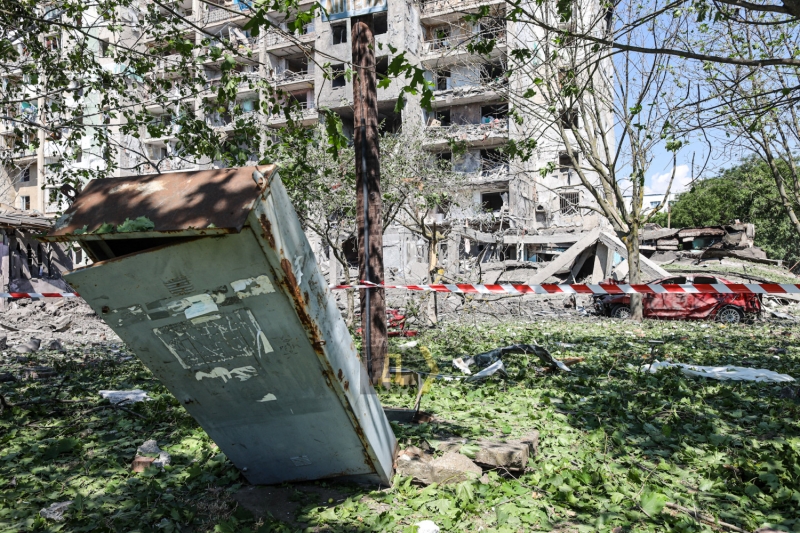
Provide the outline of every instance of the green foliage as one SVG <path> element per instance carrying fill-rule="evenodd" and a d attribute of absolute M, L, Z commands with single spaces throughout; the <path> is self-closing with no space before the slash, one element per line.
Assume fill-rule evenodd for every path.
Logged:
<path fill-rule="evenodd" d="M 744 223 L 755 223 L 755 244 L 765 250 L 770 258 L 781 259 L 792 264 L 800 259 L 800 240 L 783 207 L 773 178 L 765 162 L 751 156 L 732 168 L 721 171 L 718 176 L 698 182 L 687 192 L 682 194 L 671 208 L 671 227 L 682 227 L 705 226 L 725 224 L 737 219 Z M 668 214 L 662 211 L 651 220 L 666 227 Z"/>
<path fill-rule="evenodd" d="M 133 220 L 127 218 L 122 224 L 117 225 L 116 231 L 121 233 L 128 232 L 144 232 L 153 230 L 155 228 L 155 224 L 148 218 L 144 216 L 140 216 Z"/>
<path fill-rule="evenodd" d="M 300 529 L 337 532 L 412 531 L 421 520 L 433 520 L 445 531 L 598 531 L 707 532 L 686 515 L 664 511 L 666 501 L 694 509 L 750 531 L 767 526 L 786 531 L 800 531 L 796 510 L 800 500 L 800 404 L 782 395 L 783 384 L 721 382 L 688 377 L 674 370 L 652 375 L 636 371 L 648 352 L 648 338 L 665 340 L 664 357 L 699 364 L 741 364 L 744 357 L 761 367 L 800 377 L 800 351 L 791 340 L 800 333 L 796 325 L 778 329 L 769 324 L 732 328 L 704 323 L 670 323 L 647 321 L 633 329 L 628 322 L 539 322 L 482 326 L 443 326 L 420 335 L 420 346 L 429 347 L 440 369 L 449 368 L 451 358 L 513 343 L 537 341 L 559 358 L 579 356 L 586 358 L 568 374 L 538 373 L 539 360 L 523 354 L 504 358 L 511 380 L 493 378 L 479 384 L 437 380 L 422 401 L 422 409 L 436 415 L 436 422 L 418 425 L 392 424 L 401 446 L 422 445 L 455 435 L 472 443 L 479 438 L 517 438 L 535 429 L 540 431 L 540 453 L 529 461 L 529 469 L 518 477 L 490 471 L 484 479 L 451 485 L 420 487 L 398 476 L 389 490 L 318 482 L 312 490 L 335 487 L 344 496 L 324 503 L 298 495 Z M 136 360 L 124 361 L 98 347 L 89 359 L 53 357 L 46 352 L 32 353 L 30 364 L 54 366 L 65 379 L 56 387 L 45 381 L 0 382 L 0 393 L 10 405 L 53 398 L 83 403 L 34 403 L 5 409 L 0 416 L 0 533 L 37 531 L 238 532 L 297 531 L 267 516 L 257 521 L 232 498 L 244 483 L 237 470 L 168 391 Z M 130 464 L 138 445 L 151 437 L 173 457 L 169 467 L 132 474 Z M 95 394 L 97 389 L 145 389 L 154 400 L 126 407 L 144 418 L 113 408 Z M 384 406 L 411 407 L 415 401 L 415 388 L 396 388 L 379 392 Z M 63 523 L 50 522 L 37 515 L 42 507 L 72 499 Z M 402 367 L 428 370 L 423 352 L 413 349 L 403 354 Z M 774 345 L 789 351 L 778 360 L 766 352 Z M 391 339 L 390 352 L 402 341 Z"/>

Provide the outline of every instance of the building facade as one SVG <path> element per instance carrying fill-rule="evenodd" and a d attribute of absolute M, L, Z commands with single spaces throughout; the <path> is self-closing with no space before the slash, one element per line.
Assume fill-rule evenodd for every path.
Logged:
<path fill-rule="evenodd" d="M 188 157 L 178 141 L 181 114 L 199 117 L 216 132 L 228 132 L 242 119 L 253 120 L 261 131 L 243 142 L 251 164 L 258 160 L 259 147 L 287 122 L 283 114 L 264 111 L 276 88 L 300 108 L 300 123 L 311 127 L 320 121 L 319 109 L 327 108 L 341 116 L 346 136 L 352 135 L 351 23 L 346 13 L 364 7 L 372 9 L 378 75 L 385 74 L 392 59 L 400 54 L 422 70 L 435 91 L 431 110 L 423 109 L 418 96 L 406 94 L 402 111 L 397 111 L 404 79 L 396 79 L 378 91 L 379 118 L 386 133 L 412 127 L 423 129 L 432 160 L 445 161 L 464 176 L 457 205 L 445 213 L 430 212 L 428 222 L 437 222 L 440 234 L 434 254 L 413 230 L 399 223 L 385 231 L 387 273 L 420 281 L 429 276 L 433 267 L 444 267 L 453 280 L 471 276 L 476 263 L 499 261 L 549 261 L 563 251 L 563 242 L 575 242 L 572 236 L 604 225 L 602 217 L 591 207 L 591 197 L 575 177 L 573 165 L 564 157 L 563 140 L 529 110 L 527 90 L 537 76 L 536 61 L 547 61 L 538 51 L 549 35 L 530 26 L 506 20 L 507 3 L 502 0 L 386 0 L 363 4 L 356 0 L 330 0 L 324 13 L 302 18 L 316 3 L 301 0 L 296 13 L 267 13 L 271 28 L 257 34 L 246 26 L 254 13 L 245 0 L 184 0 L 155 4 L 146 0 L 117 15 L 126 23 L 110 29 L 95 15 L 93 46 L 109 72 L 124 72 L 126 66 L 117 59 L 103 59 L 113 47 L 130 46 L 151 54 L 155 63 L 149 79 L 132 79 L 130 90 L 157 128 L 142 124 L 134 136 L 121 117 L 105 118 L 96 95 L 76 93 L 69 104 L 86 109 L 87 127 L 107 127 L 116 145 L 116 176 L 140 173 L 185 171 L 219 166 L 218 160 Z M 0 132 L 7 150 L 12 150 L 4 169 L 3 201 L 20 209 L 55 215 L 66 205 L 56 183 L 48 182 L 48 166 L 60 161 L 77 168 L 100 169 L 109 155 L 87 134 L 77 158 L 40 130 L 38 148 L 20 151 L 10 122 Z M 167 89 L 163 81 L 185 76 L 186 54 L 175 53 L 147 31 L 147 21 L 160 16 L 172 20 L 179 37 L 195 44 L 190 68 L 196 82 Z M 234 69 L 241 77 L 234 103 L 213 107 L 225 69 Z M 48 120 L 46 96 L 14 109 L 16 116 L 35 116 L 44 124 Z M 538 145 L 528 155 L 509 157 L 507 146 L 536 136 Z M 530 49 L 535 60 L 518 66 L 509 50 Z M 67 35 L 42 36 L 65 50 L 71 45 Z M 468 17 L 488 8 L 476 22 Z M 531 2 L 530 9 L 554 9 Z M 222 45 L 225 54 L 213 52 Z"/>

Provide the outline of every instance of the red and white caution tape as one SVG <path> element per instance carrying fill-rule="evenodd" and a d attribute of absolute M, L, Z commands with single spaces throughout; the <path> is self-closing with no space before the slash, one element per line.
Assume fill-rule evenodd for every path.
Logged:
<path fill-rule="evenodd" d="M 35 299 L 40 298 L 66 298 L 79 297 L 79 293 L 26 293 L 15 292 L 11 293 L 0 293 L 0 298 L 9 298 L 16 299 L 31 298 Z"/>
<path fill-rule="evenodd" d="M 775 284 L 771 283 L 755 284 L 638 284 L 634 285 L 624 284 L 549 284 L 533 285 L 511 284 L 439 284 L 417 285 L 382 285 L 364 281 L 360 281 L 358 285 L 335 285 L 328 287 L 332 290 L 381 288 L 417 291 L 433 291 L 443 293 L 478 294 L 589 294 L 595 295 L 640 293 L 645 294 L 686 293 L 718 294 L 800 294 L 800 284 Z M 14 293 L 0 293 L 0 298 L 66 298 L 79 297 L 79 293 Z"/>
<path fill-rule="evenodd" d="M 553 284 L 531 285 L 509 284 L 441 284 L 419 285 L 382 285 L 361 281 L 356 285 L 333 285 L 330 290 L 378 288 L 389 289 L 399 289 L 415 291 L 432 291 L 444 293 L 477 294 L 591 294 L 595 295 L 640 293 L 645 294 L 686 293 L 719 294 L 800 294 L 800 284 L 774 284 L 770 283 L 758 284 L 638 284 L 634 285 L 622 284 Z"/>

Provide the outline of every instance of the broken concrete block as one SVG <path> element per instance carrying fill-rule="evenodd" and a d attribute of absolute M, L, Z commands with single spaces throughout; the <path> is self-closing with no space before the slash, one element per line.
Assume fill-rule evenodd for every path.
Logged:
<path fill-rule="evenodd" d="M 529 456 L 534 457 L 538 454 L 539 444 L 539 435 L 540 435 L 538 430 L 531 430 L 527 435 L 515 442 L 523 443 L 528 445 L 529 449 Z"/>
<path fill-rule="evenodd" d="M 47 346 L 47 350 L 58 351 L 56 352 L 62 353 L 66 353 L 66 350 L 62 344 L 58 339 L 52 339 L 48 344 Z"/>
<path fill-rule="evenodd" d="M 415 457 L 405 456 L 401 456 L 397 458 L 396 469 L 396 473 L 402 476 L 411 477 L 416 481 L 427 485 L 433 482 L 431 470 L 431 463 Z"/>
<path fill-rule="evenodd" d="M 516 471 L 524 470 L 527 464 L 529 456 L 529 447 L 527 443 L 517 442 L 502 443 L 483 441 L 479 443 L 480 447 L 475 457 L 475 462 L 481 464 L 493 467 Z"/>
<path fill-rule="evenodd" d="M 459 483 L 467 480 L 478 479 L 482 474 L 482 469 L 467 457 L 459 453 L 448 452 L 441 457 L 435 460 L 430 463 L 432 481 L 441 484 Z"/>
<path fill-rule="evenodd" d="M 443 440 L 438 443 L 436 447 L 437 451 L 444 452 L 458 452 L 463 447 L 467 440 L 463 439 L 449 439 Z"/>
<path fill-rule="evenodd" d="M 50 326 L 57 332 L 62 332 L 66 331 L 70 327 L 72 320 L 69 316 L 65 316 L 57 321 Z"/>
<path fill-rule="evenodd" d="M 31 338 L 28 342 L 22 345 L 17 346 L 13 349 L 19 353 L 32 353 L 37 352 L 39 348 L 41 343 L 40 339 L 35 338 Z"/>
<path fill-rule="evenodd" d="M 171 462 L 171 457 L 169 453 L 160 449 L 155 440 L 151 439 L 146 441 L 137 448 L 137 458 L 153 458 L 152 465 L 161 468 Z M 134 466 L 136 463 L 136 457 L 134 460 Z"/>

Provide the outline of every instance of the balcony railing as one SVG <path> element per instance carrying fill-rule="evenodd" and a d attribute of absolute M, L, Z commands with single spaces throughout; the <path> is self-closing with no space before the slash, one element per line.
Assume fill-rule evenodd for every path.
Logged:
<path fill-rule="evenodd" d="M 497 3 L 502 3 L 502 0 L 499 2 L 494 2 L 490 0 L 422 0 L 419 2 L 420 10 L 423 14 L 451 11 L 463 11 L 465 7 L 483 5 Z"/>
<path fill-rule="evenodd" d="M 274 77 L 274 81 L 279 84 L 298 82 L 302 81 L 313 80 L 314 76 L 314 64 L 310 64 L 306 67 L 295 71 L 288 69 L 279 70 Z"/>
<path fill-rule="evenodd" d="M 243 3 L 235 3 L 231 6 L 221 7 L 209 7 L 201 21 L 207 24 L 223 21 L 245 15 L 249 16 L 251 8 Z"/>
<path fill-rule="evenodd" d="M 295 32 L 293 35 L 287 32 L 271 31 L 266 35 L 266 46 L 269 47 L 300 42 L 307 42 L 315 37 L 315 31 L 314 24 L 305 25 L 302 32 Z"/>
<path fill-rule="evenodd" d="M 491 138 L 503 138 L 508 137 L 509 129 L 508 118 L 495 118 L 486 123 L 476 124 L 461 124 L 442 126 L 427 126 L 426 132 L 430 138 L 438 140 L 451 140 L 451 139 L 474 142 Z"/>
<path fill-rule="evenodd" d="M 451 50 L 461 48 L 465 48 L 471 43 L 476 43 L 482 41 L 494 40 L 496 44 L 506 43 L 506 31 L 503 29 L 494 29 L 468 34 L 449 36 L 443 36 L 427 40 L 423 44 L 423 53 L 432 53 Z"/>

